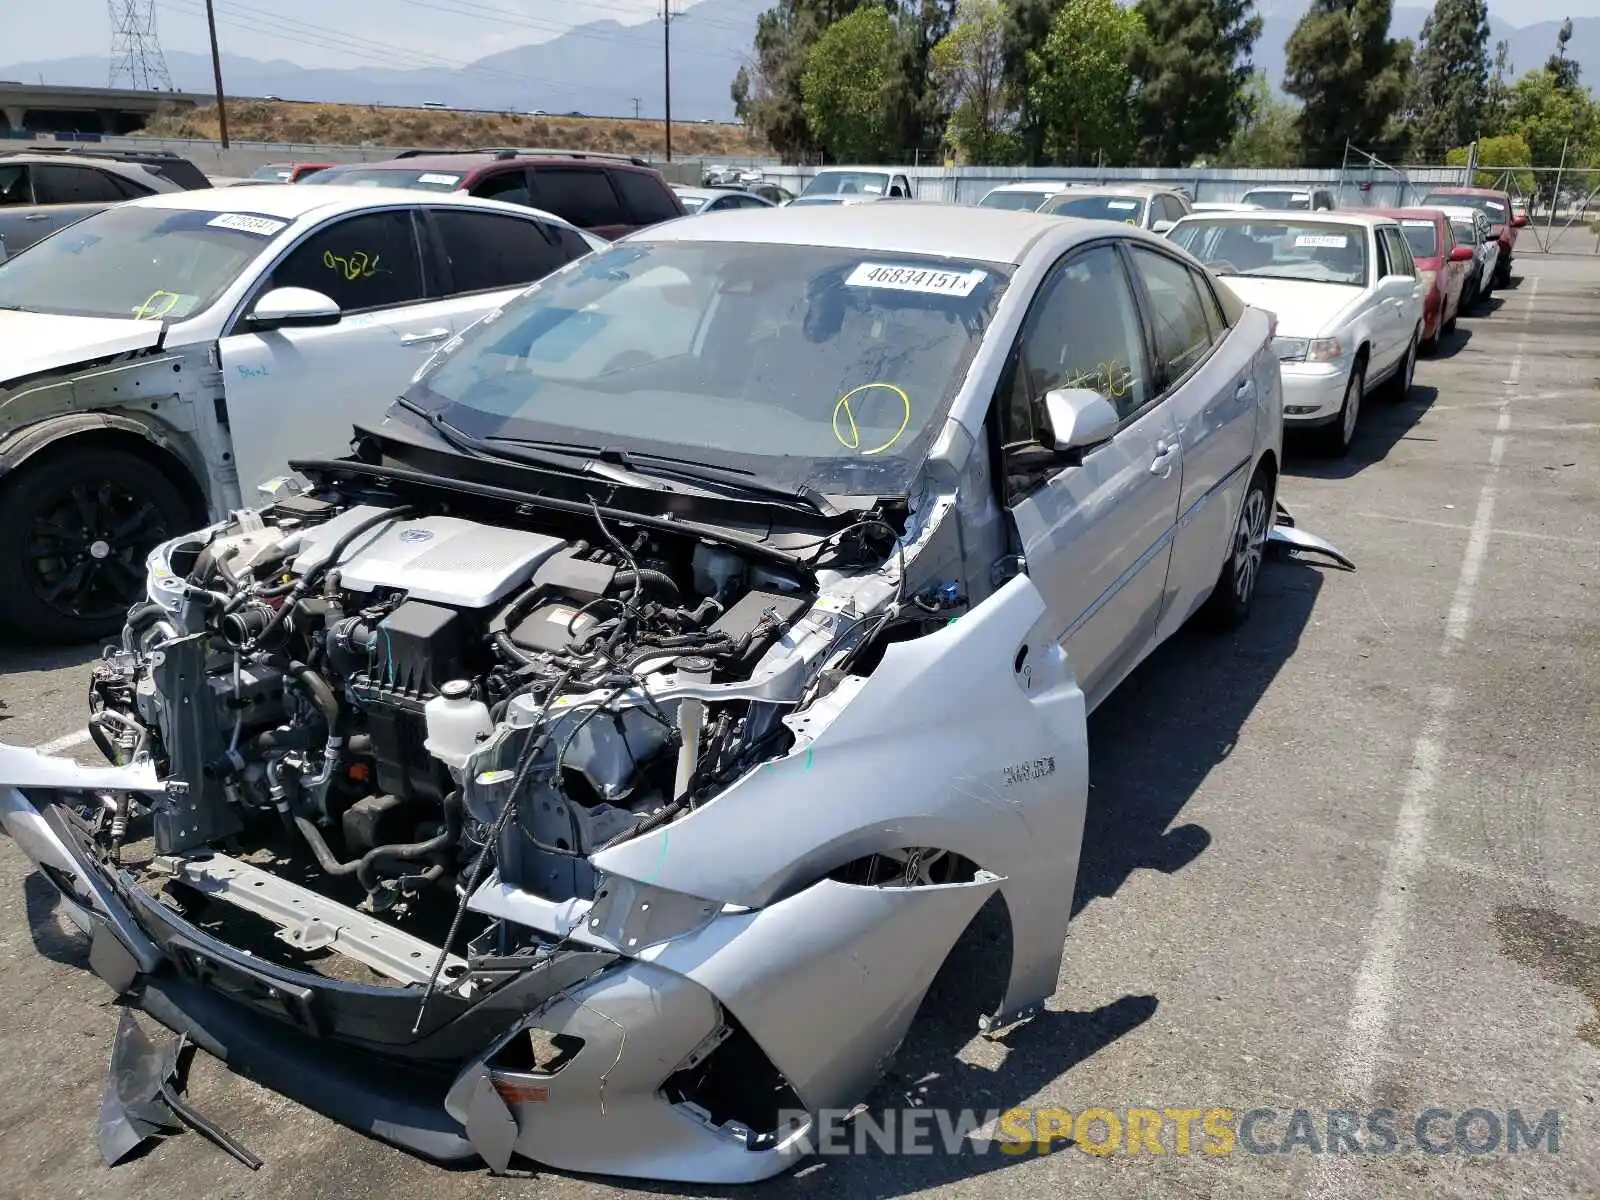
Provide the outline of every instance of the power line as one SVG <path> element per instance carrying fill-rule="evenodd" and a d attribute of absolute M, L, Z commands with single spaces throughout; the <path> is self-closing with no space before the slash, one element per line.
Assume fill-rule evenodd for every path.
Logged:
<path fill-rule="evenodd" d="M 108 87 L 116 88 L 124 76 L 130 89 L 143 91 L 172 90 L 171 79 L 157 33 L 154 0 L 108 0 L 111 31 L 111 49 Z"/>
<path fill-rule="evenodd" d="M 570 36 L 610 42 L 625 42 L 627 35 L 579 26 L 568 26 L 522 15 L 469 0 L 400 0 L 404 4 L 467 17 L 471 19 L 526 28 L 559 36 Z M 727 21 L 697 21 L 698 25 L 709 28 L 721 28 L 740 33 L 749 33 L 744 28 Z M 600 4 L 590 0 L 588 7 L 605 8 L 628 15 L 635 15 L 633 10 Z M 702 51 L 703 55 L 732 59 L 738 57 L 723 51 Z"/>

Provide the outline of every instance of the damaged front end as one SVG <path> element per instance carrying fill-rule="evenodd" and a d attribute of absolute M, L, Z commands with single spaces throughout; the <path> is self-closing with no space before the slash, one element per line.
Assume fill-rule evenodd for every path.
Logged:
<path fill-rule="evenodd" d="M 1014 953 L 1001 1004 L 980 1019 L 991 1030 L 1030 1013 L 1055 987 L 1076 872 L 1086 793 L 1084 702 L 1037 589 L 1022 575 L 974 601 L 950 545 L 960 516 L 949 497 L 795 540 L 804 555 L 740 535 L 704 536 L 614 510 L 456 504 L 364 485 L 296 494 L 156 549 L 148 596 L 93 674 L 91 733 L 116 766 L 94 768 L 0 747 L 0 818 L 92 937 L 92 968 L 131 1003 L 246 1075 L 342 1122 L 431 1159 L 508 1166 L 515 1155 L 564 1170 L 722 1184 L 769 1177 L 796 1161 L 809 1127 L 793 1115 L 855 1104 L 880 1077 L 955 941 L 990 896 L 1003 895 Z"/>

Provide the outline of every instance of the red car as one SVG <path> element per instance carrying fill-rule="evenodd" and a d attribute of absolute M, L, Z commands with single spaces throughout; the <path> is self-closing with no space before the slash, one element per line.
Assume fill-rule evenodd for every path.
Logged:
<path fill-rule="evenodd" d="M 474 196 L 533 207 L 554 214 L 601 238 L 612 241 L 646 226 L 686 215 L 684 206 L 659 173 L 644 160 L 633 156 L 577 151 L 490 148 L 474 151 L 408 151 L 389 161 L 341 165 L 317 172 L 306 180 L 306 185 L 375 185 L 447 192 L 462 191 Z"/>
<path fill-rule="evenodd" d="M 1509 286 L 1513 250 L 1519 229 L 1527 225 L 1528 219 L 1525 214 L 1516 210 L 1508 193 L 1487 188 L 1465 187 L 1446 187 L 1432 190 L 1419 202 L 1419 207 L 1439 206 L 1456 206 L 1476 208 L 1486 216 L 1492 227 L 1491 234 L 1500 244 L 1497 266 L 1492 285 L 1500 289 Z"/>
<path fill-rule="evenodd" d="M 1452 332 L 1462 304 L 1464 289 L 1474 255 L 1471 246 L 1456 244 L 1449 218 L 1435 208 L 1379 208 L 1362 210 L 1398 221 L 1409 246 L 1421 279 L 1425 287 L 1421 349 L 1430 353 L 1436 349 L 1441 333 Z"/>

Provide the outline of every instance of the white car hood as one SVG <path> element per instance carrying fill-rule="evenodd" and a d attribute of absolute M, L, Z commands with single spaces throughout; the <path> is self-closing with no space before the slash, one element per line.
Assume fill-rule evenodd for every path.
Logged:
<path fill-rule="evenodd" d="M 1344 312 L 1365 294 L 1366 289 L 1356 286 L 1319 282 L 1226 275 L 1223 280 L 1246 304 L 1272 312 L 1277 316 L 1279 336 L 1307 338 L 1319 336 Z"/>
<path fill-rule="evenodd" d="M 156 320 L 96 318 L 9 311 L 0 311 L 0 386 L 14 380 L 84 362 L 157 346 L 162 336 L 163 324 Z"/>

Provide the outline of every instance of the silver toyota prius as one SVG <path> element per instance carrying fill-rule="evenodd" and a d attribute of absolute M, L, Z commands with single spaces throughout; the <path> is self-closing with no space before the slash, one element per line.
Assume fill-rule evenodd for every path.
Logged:
<path fill-rule="evenodd" d="M 720 1184 L 770 1177 L 800 1160 L 817 1113 L 852 1107 L 876 1082 L 965 926 L 997 892 L 1010 922 L 1011 964 L 979 1026 L 995 1038 L 1040 1009 L 1056 987 L 1083 836 L 1088 774 L 1086 715 L 1192 615 L 1234 625 L 1248 617 L 1271 527 L 1281 458 L 1282 399 L 1268 313 L 1248 307 L 1179 247 L 1132 226 L 974 207 L 881 204 L 721 212 L 651 227 L 558 270 L 448 342 L 346 457 L 301 459 L 249 509 L 153 551 L 146 595 L 93 673 L 90 728 L 108 767 L 0 747 L 0 819 L 92 940 L 91 968 L 121 996 L 125 1022 L 157 1022 L 302 1104 L 420 1156 L 505 1170 L 515 1156 L 562 1170 Z M 161 1078 L 151 1041 L 117 1037 L 115 1079 Z M 142 1129 L 112 1087 L 102 1119 L 119 1154 Z"/>

